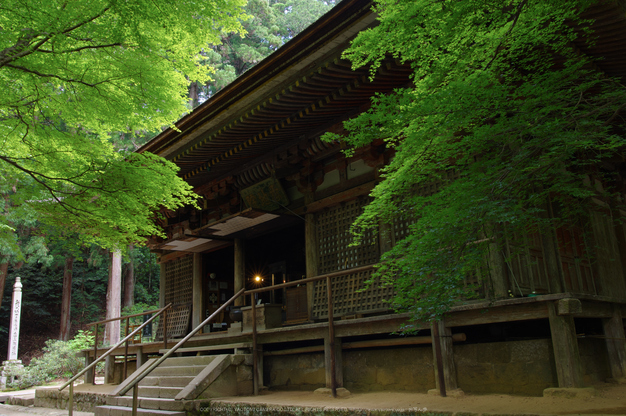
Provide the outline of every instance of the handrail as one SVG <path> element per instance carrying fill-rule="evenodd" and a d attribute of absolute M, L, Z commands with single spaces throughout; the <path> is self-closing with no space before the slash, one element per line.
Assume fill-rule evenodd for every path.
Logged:
<path fill-rule="evenodd" d="M 119 320 L 137 317 L 149 314 L 156 313 L 161 311 L 161 309 L 153 309 L 155 310 L 145 311 L 141 313 L 140 313 L 113 318 L 101 321 L 93 322 L 86 325 L 88 327 L 90 326 L 102 324 Z"/>
<path fill-rule="evenodd" d="M 259 293 L 268 291 L 281 289 L 293 286 L 295 286 L 329 278 L 340 277 L 349 274 L 359 273 L 373 269 L 375 266 L 375 264 L 372 264 L 364 266 L 324 274 L 298 280 L 260 288 L 248 290 L 245 294 Z"/>
<path fill-rule="evenodd" d="M 68 381 L 58 388 L 60 392 L 69 385 L 70 387 L 68 410 L 69 410 L 69 416 L 73 416 L 73 385 L 74 381 L 84 374 L 113 352 L 117 348 L 133 337 L 146 326 L 172 306 L 172 302 L 161 309 L 156 314 L 141 325 L 114 346 L 109 349 L 109 350 L 99 357 L 94 357 L 94 361 L 74 376 Z M 121 317 L 118 319 L 123 319 L 127 317 Z"/>
<path fill-rule="evenodd" d="M 136 385 L 144 378 L 164 361 L 201 329 L 233 302 L 237 298 L 245 292 L 245 288 L 243 288 L 221 306 L 187 335 L 161 357 L 153 363 L 141 373 L 130 383 L 117 393 L 121 396 L 128 392 L 133 387 L 133 414 L 137 413 L 135 405 L 136 399 L 135 395 L 136 393 Z"/>
<path fill-rule="evenodd" d="M 316 276 L 300 280 L 262 288 L 247 290 L 243 288 L 215 311 L 161 357 L 154 362 L 137 376 L 132 381 L 117 392 L 121 397 L 133 388 L 132 411 L 132 416 L 137 416 L 138 396 L 138 384 L 156 368 L 179 349 L 186 342 L 232 303 L 241 295 L 251 295 L 251 300 L 252 324 L 253 346 L 253 379 L 255 395 L 258 394 L 257 365 L 257 343 L 255 295 L 259 293 L 316 281 L 325 279 L 327 283 L 328 304 L 329 312 L 329 337 L 331 361 L 331 388 L 333 397 L 336 397 L 336 384 L 334 340 L 333 309 L 331 280 L 335 277 L 339 277 L 351 273 L 357 273 L 373 269 L 375 267 L 373 264 L 360 267 Z"/>

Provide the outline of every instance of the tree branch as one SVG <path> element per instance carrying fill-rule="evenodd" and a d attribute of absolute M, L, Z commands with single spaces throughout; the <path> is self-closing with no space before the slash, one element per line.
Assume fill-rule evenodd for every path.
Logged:
<path fill-rule="evenodd" d="M 44 49 L 39 49 L 38 51 L 43 53 L 58 54 L 62 54 L 78 52 L 83 50 L 90 49 L 97 49 L 108 48 L 118 46 L 122 46 L 122 43 L 114 43 L 110 44 L 100 45 L 95 45 L 85 46 L 73 49 L 66 50 L 60 51 L 55 51 Z"/>

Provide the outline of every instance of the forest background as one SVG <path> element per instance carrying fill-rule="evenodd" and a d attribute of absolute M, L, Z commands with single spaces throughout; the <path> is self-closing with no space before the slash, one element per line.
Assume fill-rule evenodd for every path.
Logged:
<path fill-rule="evenodd" d="M 35 218 L 28 221 L 13 222 L 16 246 L 0 245 L 0 282 L 4 287 L 0 311 L 0 357 L 7 357 L 9 311 L 15 278 L 20 276 L 23 286 L 22 324 L 20 338 L 19 358 L 26 364 L 34 357 L 39 356 L 46 340 L 63 337 L 61 311 L 64 276 L 71 276 L 71 310 L 66 337 L 85 327 L 87 323 L 104 319 L 111 253 L 109 249 L 97 245 L 80 242 L 80 238 L 54 226 L 42 224 Z M 335 4 L 335 0 L 249 0 L 244 9 L 249 18 L 240 22 L 247 33 L 243 37 L 236 33 L 223 34 L 219 45 L 208 45 L 199 52 L 197 62 L 201 66 L 214 69 L 209 82 L 191 82 L 189 87 L 188 110 L 198 106 L 315 21 Z M 159 267 L 156 263 L 156 256 L 140 245 L 129 245 L 123 257 L 123 283 L 121 287 L 124 313 L 133 313 L 157 307 L 159 298 Z M 109 137 L 117 151 L 134 151 L 155 136 L 159 131 L 130 132 L 112 132 Z M 5 206 L 0 215 L 8 217 L 11 189 L 1 191 Z"/>

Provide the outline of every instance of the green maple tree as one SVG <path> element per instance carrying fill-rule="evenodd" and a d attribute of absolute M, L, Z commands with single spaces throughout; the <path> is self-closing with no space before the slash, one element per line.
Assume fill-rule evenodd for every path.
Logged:
<path fill-rule="evenodd" d="M 0 82 L 3 88 L 0 104 L 0 188 L 6 202 L 0 210 L 0 241 L 15 250 L 12 234 L 20 217 L 35 217 L 40 221 L 80 233 L 82 240 L 108 247 L 122 247 L 146 235 L 159 234 L 153 214 L 159 207 L 173 208 L 194 202 L 195 197 L 189 186 L 176 175 L 176 167 L 163 159 L 147 153 L 139 154 L 116 150 L 109 139 L 110 132 L 133 133 L 156 130 L 170 124 L 185 113 L 188 80 L 205 82 L 208 75 L 207 69 L 197 65 L 198 51 L 207 44 L 218 44 L 224 33 L 236 32 L 242 34 L 243 0 L 171 1 L 63 0 L 27 1 L 6 0 L 0 6 Z"/>
<path fill-rule="evenodd" d="M 347 136 L 325 135 L 326 140 L 344 140 L 356 148 L 381 139 L 396 153 L 372 193 L 373 201 L 352 227 L 357 237 L 367 230 L 378 229 L 380 220 L 393 225 L 400 219 L 411 221 L 410 234 L 382 256 L 377 274 L 398 289 L 393 304 L 398 310 L 411 312 L 415 319 L 425 321 L 436 319 L 472 292 L 463 285 L 465 277 L 478 273 L 489 275 L 489 257 L 508 238 L 549 230 L 578 221 L 598 206 L 591 201 L 592 197 L 615 202 L 611 194 L 619 190 L 621 179 L 619 171 L 626 143 L 620 127 L 620 114 L 626 95 L 626 88 L 617 80 L 606 76 L 589 65 L 591 61 L 571 46 L 575 40 L 593 42 L 594 34 L 580 13 L 596 2 L 580 0 L 574 2 L 465 0 L 453 2 L 418 0 L 376 0 L 379 25 L 359 34 L 344 55 L 357 67 L 369 64 L 373 77 L 382 60 L 390 55 L 413 66 L 412 85 L 388 95 L 375 97 L 370 110 L 345 123 Z M 589 184 L 590 175 L 606 184 L 603 194 Z"/>

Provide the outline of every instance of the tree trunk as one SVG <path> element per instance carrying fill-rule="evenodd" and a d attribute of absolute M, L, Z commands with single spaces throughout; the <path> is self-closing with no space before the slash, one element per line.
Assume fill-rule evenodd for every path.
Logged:
<path fill-rule="evenodd" d="M 134 305 L 134 290 L 135 286 L 134 275 L 134 263 L 132 259 L 126 265 L 124 281 L 124 293 L 123 308 L 130 307 Z"/>
<path fill-rule="evenodd" d="M 0 262 L 5 262 L 0 264 L 0 306 L 1 306 L 6 280 L 7 275 L 8 271 L 8 258 L 5 257 L 7 256 L 0 256 Z"/>
<path fill-rule="evenodd" d="M 69 341 L 71 323 L 70 319 L 71 311 L 72 278 L 74 257 L 70 255 L 66 257 L 65 261 L 63 283 L 63 285 L 61 315 L 61 322 L 59 339 L 63 341 Z"/>
<path fill-rule="evenodd" d="M 189 103 L 192 109 L 198 106 L 199 102 L 198 87 L 198 83 L 196 82 L 191 82 L 189 86 Z"/>
<path fill-rule="evenodd" d="M 107 293 L 106 320 L 120 317 L 121 307 L 121 250 L 115 250 L 112 254 L 111 259 L 111 263 Z M 111 346 L 118 343 L 120 339 L 120 321 L 116 320 L 106 324 L 106 330 L 107 334 L 105 339 Z"/>

